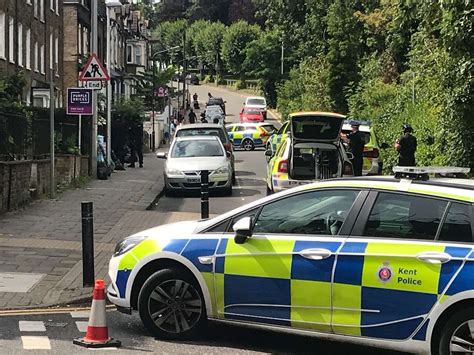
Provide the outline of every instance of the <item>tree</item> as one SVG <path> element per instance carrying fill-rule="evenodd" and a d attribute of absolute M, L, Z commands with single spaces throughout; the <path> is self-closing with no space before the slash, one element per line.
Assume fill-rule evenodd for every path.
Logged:
<path fill-rule="evenodd" d="M 246 49 L 249 43 L 258 38 L 261 31 L 260 27 L 256 25 L 251 25 L 244 21 L 240 21 L 231 25 L 224 34 L 222 42 L 221 55 L 226 67 L 232 74 L 237 75 L 240 79 L 244 79 L 245 71 L 242 64 L 246 58 Z"/>
<path fill-rule="evenodd" d="M 162 52 L 159 56 L 160 62 L 171 63 L 169 62 L 177 63 L 183 61 L 183 52 L 182 48 L 185 34 L 189 23 L 185 20 L 176 20 L 178 21 L 163 22 L 156 28 L 153 34 L 153 37 L 156 41 L 153 47 L 154 53 Z M 170 51 L 166 51 L 169 49 L 180 45 L 181 48 Z M 187 53 L 191 48 L 189 41 L 187 39 Z"/>
<path fill-rule="evenodd" d="M 228 23 L 229 8 L 230 0 L 195 0 L 192 6 L 187 9 L 186 14 L 187 18 L 191 21 L 204 20 L 208 20 L 214 22 Z"/>
<path fill-rule="evenodd" d="M 225 25 L 219 22 L 213 22 L 200 20 L 193 23 L 188 30 L 188 37 L 191 41 L 193 50 L 198 57 L 199 62 L 203 65 L 209 68 L 215 68 L 221 46 L 223 35 L 226 29 Z"/>
<path fill-rule="evenodd" d="M 281 80 L 281 57 L 280 55 L 281 47 L 280 43 L 281 39 L 281 35 L 277 30 L 262 32 L 259 38 L 249 43 L 246 49 L 246 56 L 242 65 L 248 75 L 259 79 L 261 88 L 265 95 L 267 100 L 271 106 L 276 106 L 276 84 Z"/>
<path fill-rule="evenodd" d="M 361 45 L 360 41 L 362 29 L 354 14 L 357 9 L 353 1 L 335 0 L 329 8 L 328 13 L 328 20 L 329 50 L 327 56 L 330 64 L 328 85 L 331 96 L 334 103 L 334 108 L 337 112 L 346 113 L 348 109 L 346 97 L 346 91 L 350 85 L 356 84 L 359 79 L 358 61 L 361 53 Z"/>

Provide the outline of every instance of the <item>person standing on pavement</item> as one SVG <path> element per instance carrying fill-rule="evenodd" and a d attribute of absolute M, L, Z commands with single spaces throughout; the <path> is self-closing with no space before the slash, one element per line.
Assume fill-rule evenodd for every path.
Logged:
<path fill-rule="evenodd" d="M 351 128 L 352 132 L 346 135 L 346 141 L 348 141 L 350 150 L 353 154 L 352 165 L 353 163 L 354 176 L 362 176 L 363 164 L 363 154 L 365 143 L 364 135 L 359 130 L 360 123 L 356 121 L 351 121 Z"/>
<path fill-rule="evenodd" d="M 194 109 L 190 109 L 189 116 L 188 114 L 189 122 L 190 124 L 194 124 L 196 121 L 196 115 L 193 110 Z"/>
<path fill-rule="evenodd" d="M 403 126 L 403 131 L 404 135 L 400 138 L 396 140 L 395 144 L 395 148 L 399 155 L 399 166 L 416 166 L 415 154 L 417 147 L 417 140 L 415 136 L 413 136 L 413 128 L 408 123 Z"/>
<path fill-rule="evenodd" d="M 131 162 L 129 167 L 135 168 L 135 163 L 138 159 L 139 167 L 143 168 L 143 123 L 136 123 L 130 127 L 129 131 L 129 135 L 131 154 Z"/>

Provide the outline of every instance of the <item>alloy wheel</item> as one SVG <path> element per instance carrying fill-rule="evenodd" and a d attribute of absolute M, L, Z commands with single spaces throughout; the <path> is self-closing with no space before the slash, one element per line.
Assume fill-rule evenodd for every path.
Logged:
<path fill-rule="evenodd" d="M 244 150 L 249 151 L 253 149 L 253 143 L 249 140 L 245 140 L 243 144 L 243 146 Z"/>
<path fill-rule="evenodd" d="M 451 338 L 450 343 L 450 354 L 474 354 L 474 320 L 468 320 L 459 326 L 454 332 Z"/>
<path fill-rule="evenodd" d="M 201 316 L 203 309 L 202 299 L 197 289 L 191 284 L 183 280 L 178 280 L 167 280 L 156 286 L 152 292 L 148 301 L 148 311 L 155 325 L 163 331 L 176 334 L 188 331 L 194 327 L 198 322 Z"/>

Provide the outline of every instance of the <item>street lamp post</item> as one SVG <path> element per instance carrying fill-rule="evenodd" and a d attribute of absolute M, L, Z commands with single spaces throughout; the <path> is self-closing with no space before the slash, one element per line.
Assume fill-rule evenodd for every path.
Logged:
<path fill-rule="evenodd" d="M 106 0 L 106 31 L 107 29 L 106 36 L 106 67 L 110 74 L 111 68 L 111 43 L 111 18 L 110 13 L 114 8 L 121 7 L 122 3 L 117 0 Z M 110 164 L 111 158 L 111 112 L 112 90 L 111 79 L 107 83 L 107 88 L 106 92 L 107 98 L 107 118 L 106 122 L 107 130 L 106 138 L 107 150 L 106 155 L 107 163 Z"/>
<path fill-rule="evenodd" d="M 153 72 L 152 81 L 153 79 L 152 88 L 152 140 L 151 147 L 152 151 L 155 151 L 156 145 L 155 139 L 156 135 L 155 128 L 155 103 L 156 89 L 157 91 L 156 84 L 156 56 L 163 53 L 179 48 L 179 46 L 175 46 L 155 53 L 151 56 L 152 62 L 152 68 Z"/>

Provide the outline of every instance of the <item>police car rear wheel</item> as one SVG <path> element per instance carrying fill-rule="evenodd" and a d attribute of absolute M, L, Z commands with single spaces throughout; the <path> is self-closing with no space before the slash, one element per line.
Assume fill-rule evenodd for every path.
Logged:
<path fill-rule="evenodd" d="M 171 339 L 180 339 L 193 337 L 203 325 L 206 320 L 206 314 L 204 300 L 199 286 L 192 276 L 185 272 L 175 269 L 163 269 L 153 274 L 145 283 L 139 293 L 138 308 L 141 319 L 144 325 L 152 335 L 162 338 Z"/>
<path fill-rule="evenodd" d="M 249 139 L 245 139 L 242 143 L 242 146 L 244 150 L 249 151 L 254 150 L 254 146 L 253 142 Z"/>
<path fill-rule="evenodd" d="M 441 335 L 439 343 L 439 348 L 438 355 L 461 354 L 474 354 L 474 308 L 469 308 L 468 310 L 464 309 L 456 313 L 450 318 L 441 331 Z"/>

